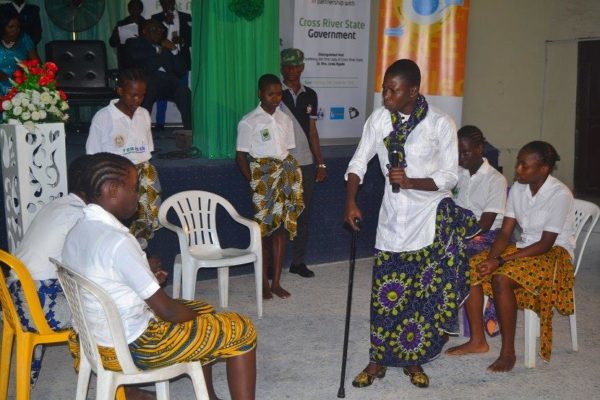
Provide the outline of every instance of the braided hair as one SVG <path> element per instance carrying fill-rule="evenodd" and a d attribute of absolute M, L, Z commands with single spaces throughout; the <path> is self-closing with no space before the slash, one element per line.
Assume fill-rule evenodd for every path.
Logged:
<path fill-rule="evenodd" d="M 88 202 L 94 202 L 99 199 L 102 193 L 102 188 L 105 183 L 113 181 L 124 182 L 128 175 L 130 168 L 135 167 L 133 163 L 125 157 L 111 153 L 101 152 L 90 156 L 83 179 L 82 189 L 87 198 Z"/>
<path fill-rule="evenodd" d="M 483 134 L 479 128 L 473 125 L 465 125 L 458 130 L 457 134 L 459 139 L 465 139 L 470 141 L 474 145 L 484 145 L 486 140 Z"/>
<path fill-rule="evenodd" d="M 137 81 L 142 82 L 146 82 L 146 78 L 143 70 L 136 68 L 129 68 L 120 71 L 118 77 L 117 86 L 123 89 L 127 84 L 129 82 Z"/>
<path fill-rule="evenodd" d="M 90 162 L 91 156 L 89 155 L 83 155 L 78 157 L 70 163 L 68 168 L 67 175 L 68 191 L 74 193 L 79 194 L 84 192 L 84 186 L 86 170 Z"/>
<path fill-rule="evenodd" d="M 549 166 L 551 170 L 554 170 L 556 162 L 560 160 L 560 157 L 555 149 L 551 144 L 544 141 L 532 141 L 523 146 L 521 150 L 525 152 L 537 155 L 540 162 L 545 165 Z"/>

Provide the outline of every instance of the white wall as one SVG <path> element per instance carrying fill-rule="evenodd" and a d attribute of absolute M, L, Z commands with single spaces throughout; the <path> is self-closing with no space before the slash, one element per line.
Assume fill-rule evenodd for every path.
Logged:
<path fill-rule="evenodd" d="M 548 141 L 556 147 L 561 157 L 555 175 L 571 187 L 573 182 L 575 126 L 575 104 L 577 73 L 577 44 L 580 39 L 600 36 L 600 1 L 594 0 L 501 0 L 472 0 L 470 9 L 463 114 L 463 123 L 479 125 L 490 142 L 501 150 L 500 162 L 508 179 L 512 179 L 516 154 L 521 146 L 529 141 L 538 139 Z"/>

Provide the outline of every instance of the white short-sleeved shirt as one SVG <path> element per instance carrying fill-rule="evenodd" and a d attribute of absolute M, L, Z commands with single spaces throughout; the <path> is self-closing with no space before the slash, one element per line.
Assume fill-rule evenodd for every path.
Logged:
<path fill-rule="evenodd" d="M 289 154 L 288 149 L 295 148 L 294 132 L 292 120 L 283 112 L 277 107 L 275 111 L 272 115 L 268 113 L 259 105 L 256 109 L 245 115 L 238 124 L 237 144 L 236 150 L 249 153 L 253 158 L 275 158 L 281 160 L 285 159 Z"/>
<path fill-rule="evenodd" d="M 56 269 L 49 259 L 50 257 L 60 260 L 65 238 L 70 230 L 83 215 L 84 201 L 72 192 L 64 196 L 52 201 L 41 208 L 29 226 L 21 242 L 16 250 L 15 255 L 24 263 L 34 280 L 57 279 Z"/>
<path fill-rule="evenodd" d="M 455 124 L 451 118 L 430 105 L 427 115 L 408 136 L 405 147 L 407 165 L 406 173 L 409 178 L 432 178 L 439 189 L 435 191 L 428 191 L 401 189 L 399 193 L 393 193 L 387 177 L 380 211 L 376 237 L 376 248 L 385 251 L 400 252 L 416 250 L 432 244 L 435 232 L 435 218 L 437 206 L 442 199 L 451 196 L 451 190 L 457 183 L 458 148 Z M 382 106 L 374 111 L 364 125 L 362 137 L 355 153 L 348 166 L 345 177 L 350 173 L 356 174 L 360 179 L 361 183 L 369 161 L 373 156 L 378 155 L 381 170 L 385 176 L 388 172 L 388 152 L 382 140 L 393 130 L 390 112 Z"/>
<path fill-rule="evenodd" d="M 115 302 L 124 325 L 127 342 L 131 343 L 143 333 L 154 315 L 145 301 L 161 288 L 150 269 L 145 255 L 137 241 L 129 232 L 128 228 L 123 225 L 111 214 L 98 205 L 90 204 L 83 209 L 84 215 L 68 234 L 63 248 L 62 259 L 65 264 L 88 278 L 106 290 Z M 88 323 L 99 344 L 105 346 L 114 346 L 101 306 L 92 295 L 83 296 L 83 304 Z"/>
<path fill-rule="evenodd" d="M 118 99 L 112 99 L 108 106 L 99 110 L 93 117 L 86 145 L 86 154 L 92 154 L 103 152 L 108 152 L 126 157 L 136 165 L 149 160 L 154 147 L 151 129 L 151 120 L 148 111 L 142 107 L 138 107 L 134 113 L 132 118 L 130 118 L 118 109 L 115 105 Z"/>
<path fill-rule="evenodd" d="M 454 190 L 454 199 L 458 205 L 473 212 L 479 221 L 483 212 L 497 213 L 496 217 L 490 229 L 493 230 L 501 227 L 504 212 L 506 207 L 507 187 L 507 183 L 506 179 L 503 175 L 490 165 L 487 159 L 483 158 L 483 163 L 475 174 L 471 175 L 468 170 L 459 166 L 458 169 L 458 183 Z"/>
<path fill-rule="evenodd" d="M 543 231 L 558 233 L 555 245 L 565 248 L 573 258 L 574 254 L 575 244 L 574 198 L 569 188 L 550 174 L 536 194 L 532 196 L 529 185 L 516 182 L 512 185 L 508 198 L 505 216 L 516 219 L 522 230 L 521 239 L 516 243 L 517 248 L 524 248 L 540 240 L 542 235 Z"/>

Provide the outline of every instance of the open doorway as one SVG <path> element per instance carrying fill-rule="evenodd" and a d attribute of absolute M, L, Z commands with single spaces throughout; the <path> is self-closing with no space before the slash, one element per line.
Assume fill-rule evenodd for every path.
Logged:
<path fill-rule="evenodd" d="M 576 115 L 575 160 L 574 189 L 577 197 L 600 198 L 600 40 L 579 42 L 578 49 L 578 65 L 577 88 Z"/>

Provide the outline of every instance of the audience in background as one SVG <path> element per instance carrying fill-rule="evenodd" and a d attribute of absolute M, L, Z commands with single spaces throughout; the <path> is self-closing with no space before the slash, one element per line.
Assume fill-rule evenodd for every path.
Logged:
<path fill-rule="evenodd" d="M 40 17 L 40 9 L 37 5 L 27 4 L 25 0 L 12 0 L 11 2 L 0 5 L 0 14 L 4 14 L 10 12 L 17 12 L 19 20 L 21 24 L 22 31 L 28 34 L 35 45 L 40 43 L 42 35 L 42 27 Z"/>
<path fill-rule="evenodd" d="M 127 8 L 128 8 L 129 16 L 117 22 L 117 23 L 112 32 L 109 42 L 110 46 L 117 49 L 118 68 L 121 70 L 132 67 L 128 63 L 129 60 L 125 53 L 125 40 L 129 38 L 121 38 L 119 32 L 119 28 L 124 26 L 133 24 L 137 25 L 137 34 L 134 36 L 140 36 L 141 27 L 146 20 L 142 15 L 144 6 L 142 0 L 129 0 Z"/>
<path fill-rule="evenodd" d="M 181 114 L 184 129 L 191 129 L 191 93 L 187 85 L 181 82 L 181 77 L 187 72 L 180 58 L 171 53 L 176 48 L 175 44 L 164 37 L 165 29 L 163 25 L 154 19 L 146 20 L 142 28 L 142 36 L 135 38 L 131 38 L 126 41 L 125 50 L 132 66 L 144 70 L 147 84 L 146 93 L 142 105 L 150 114 L 153 104 L 159 99 L 173 100 Z"/>
<path fill-rule="evenodd" d="M 191 15 L 177 10 L 175 0 L 159 0 L 163 11 L 152 15 L 152 18 L 162 23 L 166 29 L 165 34 L 166 38 L 175 44 L 176 48 L 171 51 L 173 55 L 180 57 L 186 72 L 181 78 L 182 83 L 188 85 L 189 73 L 191 66 L 191 58 L 190 53 L 192 24 L 191 19 Z M 155 116 L 156 122 L 156 128 L 160 130 L 164 128 L 167 102 L 163 99 L 156 102 L 156 112 Z"/>
<path fill-rule="evenodd" d="M 29 35 L 21 30 L 21 25 L 18 14 L 12 8 L 2 9 L 0 16 L 0 96 L 5 94 L 12 85 L 9 79 L 12 79 L 14 73 L 18 67 L 18 61 L 25 60 L 39 59 L 33 43 Z"/>

